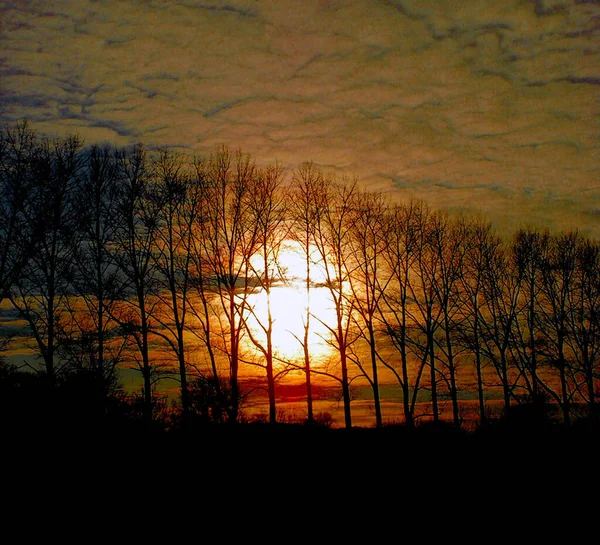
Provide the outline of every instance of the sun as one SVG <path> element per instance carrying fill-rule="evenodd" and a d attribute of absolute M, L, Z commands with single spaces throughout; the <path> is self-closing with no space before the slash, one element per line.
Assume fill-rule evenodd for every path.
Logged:
<path fill-rule="evenodd" d="M 283 277 L 270 289 L 270 298 L 264 289 L 260 289 L 250 295 L 248 299 L 249 307 L 253 310 L 247 324 L 254 338 L 264 344 L 266 340 L 266 334 L 262 325 L 267 325 L 269 303 L 273 320 L 272 335 L 274 354 L 279 360 L 297 363 L 304 358 L 305 329 L 308 323 L 308 335 L 306 340 L 311 358 L 314 362 L 327 358 L 331 352 L 331 345 L 328 341 L 330 336 L 328 326 L 335 324 L 335 314 L 333 302 L 330 292 L 323 284 L 324 274 L 315 257 L 316 253 L 312 250 L 310 269 L 310 282 L 308 288 L 306 284 L 307 268 L 306 259 L 303 255 L 301 244 L 288 240 L 282 247 L 278 255 L 278 265 Z"/>
<path fill-rule="evenodd" d="M 308 333 L 307 342 L 311 358 L 316 359 L 321 359 L 329 355 L 331 348 L 328 342 L 329 332 L 327 325 L 334 323 L 335 315 L 332 305 L 331 296 L 326 288 L 320 287 L 312 288 L 308 295 L 305 288 L 294 286 L 278 286 L 271 289 L 271 314 L 273 319 L 272 334 L 273 347 L 275 355 L 282 360 L 294 362 L 303 358 L 303 345 L 305 337 L 305 327 L 308 322 Z M 260 324 L 266 324 L 268 313 L 268 298 L 265 291 L 261 290 L 251 295 L 248 302 L 252 310 L 252 315 L 248 321 L 248 325 L 254 338 L 264 344 L 266 340 L 266 334 Z"/>

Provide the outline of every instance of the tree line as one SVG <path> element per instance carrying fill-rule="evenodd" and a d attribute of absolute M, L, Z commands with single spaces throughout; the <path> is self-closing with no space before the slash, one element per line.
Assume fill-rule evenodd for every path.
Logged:
<path fill-rule="evenodd" d="M 498 233 L 486 219 L 445 214 L 416 199 L 398 203 L 388 195 L 362 188 L 356 179 L 334 177 L 307 161 L 289 175 L 277 164 L 259 168 L 250 156 L 221 146 L 207 157 L 191 157 L 168 148 L 85 146 L 77 136 L 53 139 L 39 135 L 25 122 L 3 128 L 0 141 L 0 303 L 26 325 L 26 339 L 34 353 L 24 361 L 30 375 L 41 377 L 49 404 L 67 383 L 99 400 L 95 409 L 103 413 L 120 388 L 118 371 L 125 365 L 139 369 L 142 385 L 138 401 L 140 420 L 151 428 L 160 408 L 155 385 L 167 376 L 178 381 L 178 424 L 241 422 L 245 393 L 239 372 L 250 365 L 264 374 L 269 404 L 268 422 L 277 422 L 277 384 L 288 373 L 304 377 L 307 422 L 317 422 L 312 391 L 316 375 L 325 375 L 339 384 L 346 428 L 352 427 L 352 383 L 361 378 L 372 390 L 376 427 L 384 426 L 380 395 L 383 371 L 400 387 L 404 422 L 413 428 L 423 416 L 424 399 L 428 418 L 440 421 L 442 403 L 450 403 L 453 426 L 462 426 L 461 397 L 476 397 L 480 425 L 488 422 L 490 393 L 498 391 L 506 415 L 515 404 L 555 405 L 567 427 L 578 417 L 596 417 L 599 373 L 600 245 L 575 231 L 553 233 L 523 226 L 514 233 Z M 308 300 L 318 285 L 330 295 L 334 318 L 328 323 L 306 306 L 302 331 L 294 334 L 303 356 L 288 362 L 277 351 L 273 335 L 272 290 L 291 281 L 280 257 L 292 241 L 304 264 L 300 282 Z M 334 358 L 325 366 L 314 366 L 309 334 L 314 323 L 321 323 Z M 24 370 L 2 363 L 2 378 L 15 393 L 24 382 Z M 250 296 L 262 292 L 267 312 L 259 316 Z M 14 342 L 5 326 L 1 342 L 4 350 Z"/>

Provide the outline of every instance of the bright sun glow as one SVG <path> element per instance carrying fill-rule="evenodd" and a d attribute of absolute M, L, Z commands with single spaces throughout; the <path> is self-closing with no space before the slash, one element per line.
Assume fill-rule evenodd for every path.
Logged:
<path fill-rule="evenodd" d="M 307 310 L 310 311 L 309 321 L 308 344 L 310 355 L 315 362 L 330 355 L 331 348 L 325 339 L 329 339 L 329 332 L 325 324 L 332 326 L 335 322 L 335 315 L 331 295 L 328 289 L 318 284 L 323 283 L 324 275 L 322 268 L 313 263 L 310 268 L 311 286 L 307 294 L 306 285 L 306 262 L 297 243 L 287 242 L 279 255 L 280 266 L 285 276 L 285 282 L 280 282 L 271 289 L 271 314 L 274 322 L 272 337 L 275 355 L 284 360 L 297 362 L 303 358 L 303 347 Z M 259 323 L 266 326 L 268 313 L 268 299 L 265 290 L 260 290 L 249 297 L 248 303 L 253 310 L 254 316 L 250 318 L 249 325 L 255 338 L 264 343 L 266 336 Z M 316 261 L 316 251 L 311 258 Z"/>
<path fill-rule="evenodd" d="M 333 325 L 335 316 L 329 291 L 324 287 L 310 288 L 310 303 L 305 289 L 294 286 L 286 287 L 280 286 L 271 289 L 271 312 L 273 319 L 273 330 L 272 335 L 274 351 L 279 358 L 289 361 L 296 361 L 303 358 L 303 349 L 304 331 L 307 314 L 307 308 L 310 307 L 308 345 L 311 358 L 318 359 L 329 355 L 330 347 L 325 340 L 328 336 L 328 330 L 325 324 Z M 254 317 L 248 321 L 254 336 L 261 342 L 265 341 L 266 335 L 258 323 L 267 324 L 267 295 L 265 291 L 261 291 L 249 296 L 249 304 L 253 307 Z"/>

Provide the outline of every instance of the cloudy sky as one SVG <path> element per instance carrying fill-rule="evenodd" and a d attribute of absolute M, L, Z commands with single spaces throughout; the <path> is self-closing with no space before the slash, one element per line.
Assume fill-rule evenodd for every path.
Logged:
<path fill-rule="evenodd" d="M 511 228 L 529 223 L 554 229 L 576 229 L 600 239 L 600 0 L 229 0 L 133 1 L 129 0 L 0 1 L 0 122 L 11 123 L 26 118 L 44 134 L 78 133 L 88 144 L 105 141 L 119 146 L 135 142 L 176 146 L 206 154 L 221 144 L 250 153 L 258 163 L 279 162 L 290 171 L 310 159 L 327 170 L 359 178 L 361 182 L 401 199 L 423 198 L 433 206 L 485 215 L 500 227 Z"/>

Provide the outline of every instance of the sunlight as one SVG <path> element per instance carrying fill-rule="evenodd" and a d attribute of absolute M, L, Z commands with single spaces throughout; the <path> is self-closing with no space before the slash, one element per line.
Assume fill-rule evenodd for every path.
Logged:
<path fill-rule="evenodd" d="M 288 239 L 283 242 L 279 248 L 276 256 L 277 266 L 276 270 L 270 271 L 273 278 L 297 285 L 304 285 L 306 281 L 307 269 L 305 250 L 303 246 L 297 241 Z M 321 257 L 316 247 L 311 244 L 309 248 L 310 254 L 310 280 L 313 285 L 323 284 L 326 280 L 326 276 Z M 263 256 L 257 253 L 250 259 L 250 263 L 253 270 L 258 273 L 264 270 Z"/>
<path fill-rule="evenodd" d="M 278 253 L 278 272 L 275 284 L 271 289 L 271 313 L 274 322 L 272 336 L 274 351 L 277 357 L 283 360 L 297 362 L 303 359 L 303 346 L 308 309 L 310 310 L 308 339 L 309 353 L 314 360 L 323 359 L 330 355 L 331 347 L 326 341 L 329 332 L 325 324 L 333 325 L 335 321 L 335 313 L 330 291 L 323 285 L 325 278 L 324 268 L 319 265 L 319 255 L 315 247 L 311 246 L 310 281 L 311 286 L 308 294 L 306 288 L 306 259 L 302 245 L 296 241 L 286 240 L 281 246 Z M 260 290 L 249 296 L 248 302 L 253 313 L 248 323 L 253 336 L 262 344 L 267 340 L 264 329 L 267 325 L 268 315 L 268 299 L 265 290 Z M 261 256 L 254 256 L 252 265 L 256 273 L 264 269 Z"/>
<path fill-rule="evenodd" d="M 308 298 L 305 288 L 295 283 L 289 286 L 278 286 L 271 289 L 271 311 L 273 319 L 273 330 L 272 335 L 274 352 L 277 357 L 286 361 L 292 361 L 296 363 L 303 359 L 303 345 L 307 310 L 310 306 L 310 314 L 308 338 L 308 346 L 311 357 L 314 361 L 321 360 L 329 356 L 331 351 L 331 346 L 324 340 L 328 338 L 328 329 L 324 324 L 335 324 L 335 314 L 329 289 L 322 287 L 312 287 Z M 268 307 L 268 301 L 266 291 L 262 290 L 249 296 L 249 304 L 253 310 L 253 315 L 249 320 L 249 326 L 254 337 L 262 343 L 266 341 L 266 335 L 262 327 L 267 325 Z"/>

